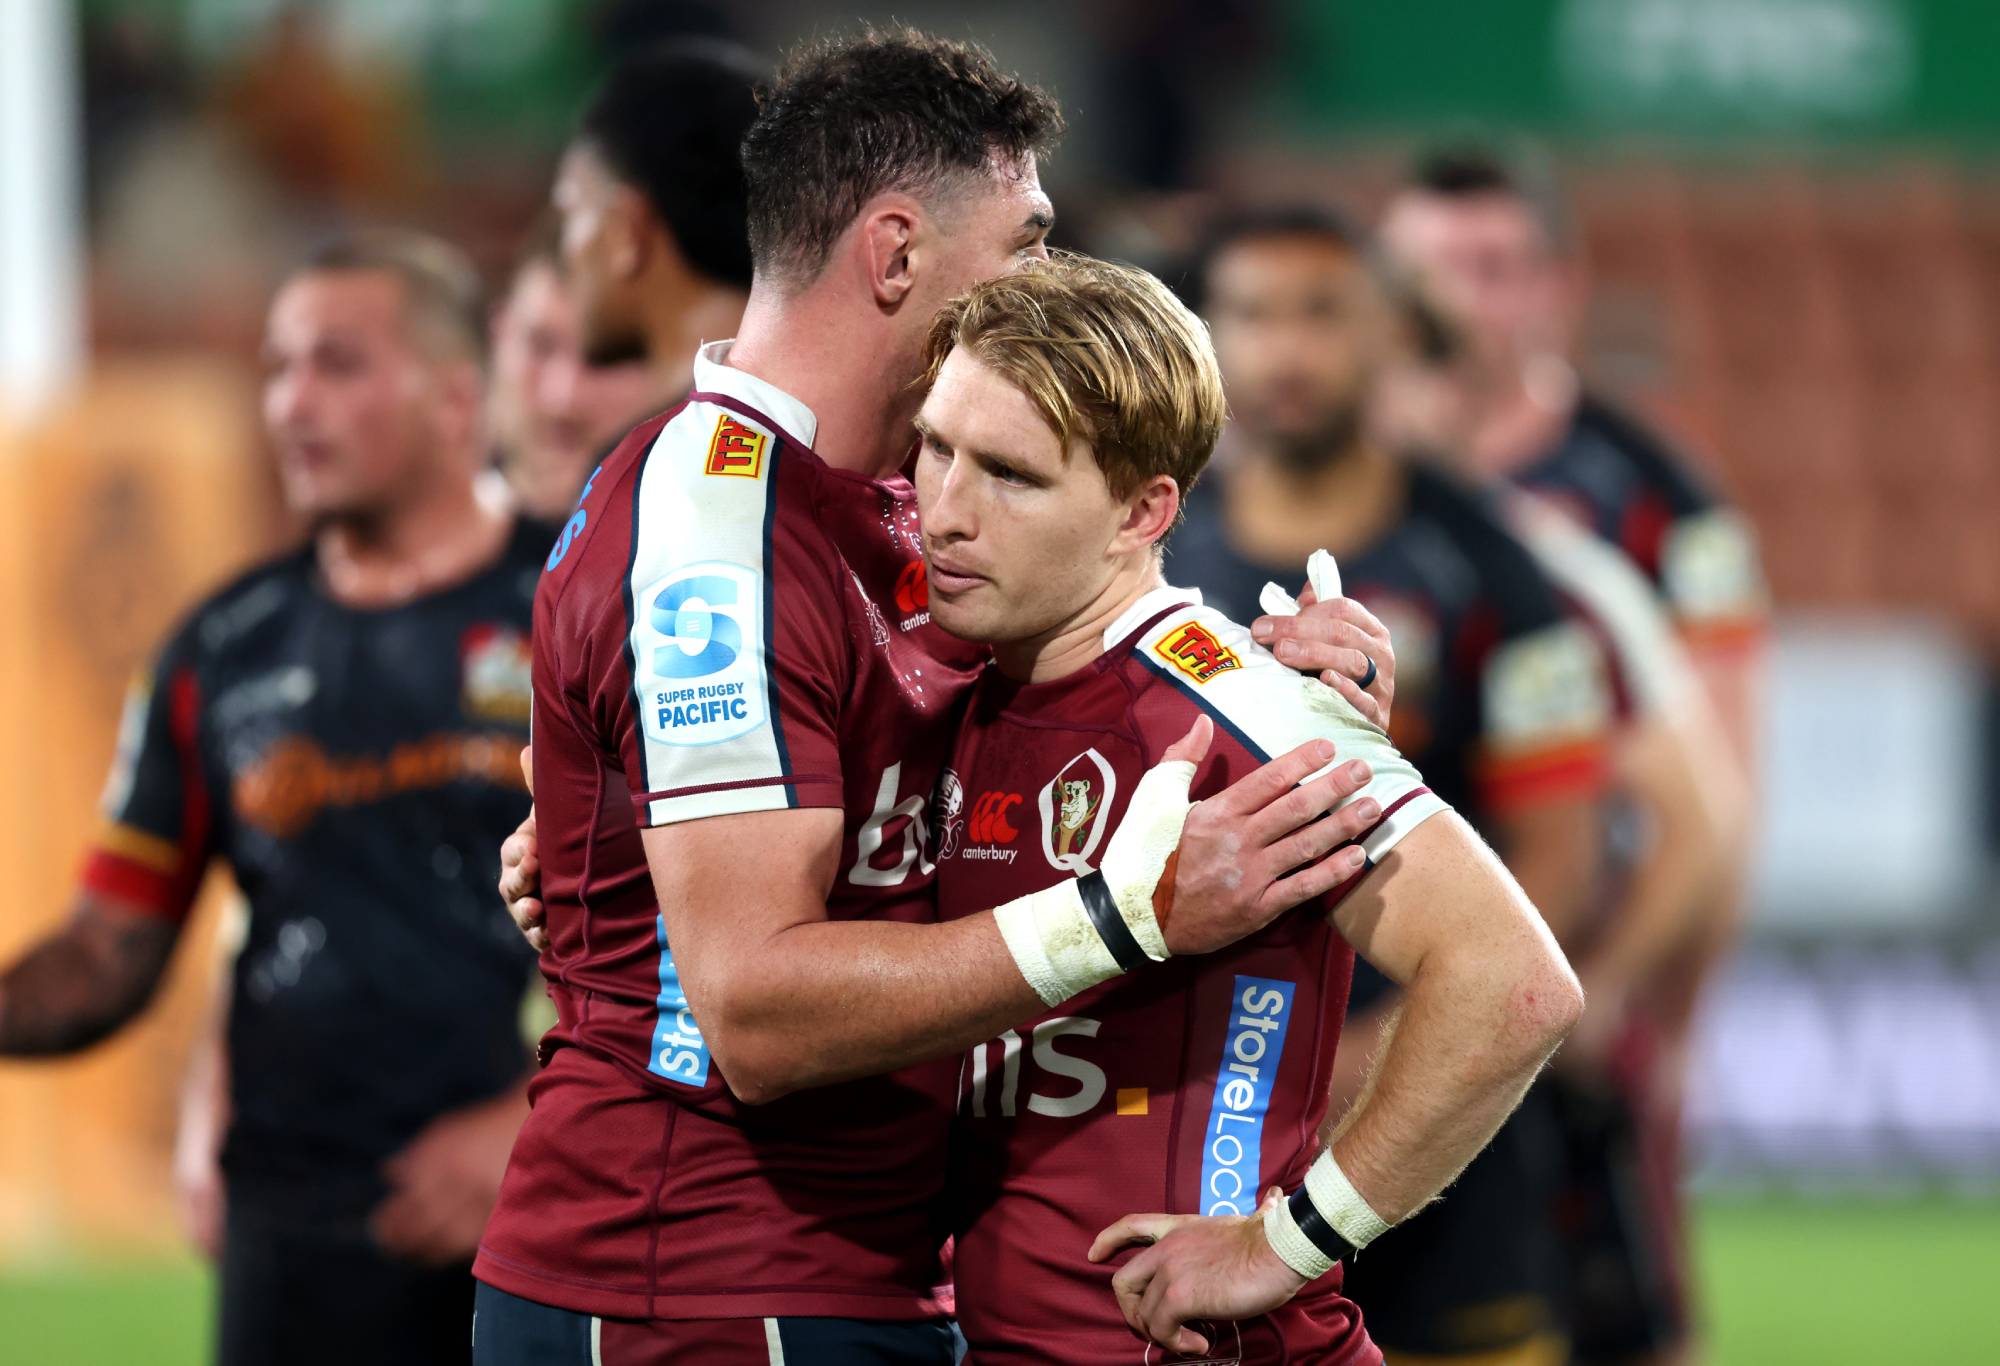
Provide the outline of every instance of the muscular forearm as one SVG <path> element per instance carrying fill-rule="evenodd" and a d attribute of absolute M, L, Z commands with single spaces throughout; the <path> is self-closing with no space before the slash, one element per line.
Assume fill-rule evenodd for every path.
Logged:
<path fill-rule="evenodd" d="M 1391 1224 L 1402 1220 L 1440 1192 L 1488 1142 L 1575 1018 L 1581 1003 L 1575 981 L 1560 961 L 1541 958 L 1507 965 L 1462 952 L 1427 961 L 1404 992 L 1402 1006 L 1365 1090 L 1332 1140 L 1335 1159 L 1368 1205 Z"/>
<path fill-rule="evenodd" d="M 78 1051 L 105 1038 L 138 1013 L 149 1000 L 165 968 L 175 936 L 174 926 L 159 918 L 86 904 L 59 930 L 0 973 L 0 1056 L 53 1056 Z"/>
<path fill-rule="evenodd" d="M 755 958 L 754 979 L 731 986 L 726 1012 L 708 1032 L 733 1090 L 746 1101 L 766 1101 L 793 1090 L 887 1072 L 916 1062 L 952 1055 L 986 1041 L 1044 1008 L 1010 955 L 990 912 L 936 925 L 870 921 L 816 922 L 793 926 L 772 937 Z"/>

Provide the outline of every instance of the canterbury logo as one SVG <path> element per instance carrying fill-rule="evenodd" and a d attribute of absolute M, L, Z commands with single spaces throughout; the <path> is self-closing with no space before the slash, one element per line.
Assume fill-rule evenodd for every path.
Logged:
<path fill-rule="evenodd" d="M 1188 622 L 1176 628 L 1155 644 L 1153 651 L 1198 684 L 1204 684 L 1221 673 L 1242 667 L 1239 657 L 1205 628 L 1196 622 Z"/>
<path fill-rule="evenodd" d="M 899 574 L 895 589 L 896 606 L 905 616 L 928 609 L 928 587 L 926 563 L 919 559 L 908 563 Z"/>
<path fill-rule="evenodd" d="M 1020 831 L 1007 820 L 1009 811 L 1024 800 L 1019 793 L 990 791 L 981 795 L 975 803 L 967 819 L 967 836 L 971 842 L 989 844 L 1009 844 L 1017 838 Z"/>
<path fill-rule="evenodd" d="M 727 413 L 719 418 L 706 458 L 705 471 L 706 475 L 757 478 L 761 473 L 767 439 L 765 434 L 752 429 Z"/>

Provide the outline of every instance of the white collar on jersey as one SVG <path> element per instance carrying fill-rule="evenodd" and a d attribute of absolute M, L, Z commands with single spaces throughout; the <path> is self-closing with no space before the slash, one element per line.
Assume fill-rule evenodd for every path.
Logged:
<path fill-rule="evenodd" d="M 1163 586 L 1145 594 L 1108 627 L 1103 636 L 1105 649 L 1109 650 L 1136 631 L 1156 614 L 1177 606 L 1199 606 L 1203 600 L 1200 590 L 1167 586 Z"/>
<path fill-rule="evenodd" d="M 693 365 L 693 387 L 695 392 L 720 394 L 761 412 L 783 429 L 784 434 L 810 448 L 816 436 L 817 420 L 812 410 L 799 400 L 773 385 L 727 363 L 728 352 L 733 343 L 733 339 L 702 344 L 697 350 Z"/>

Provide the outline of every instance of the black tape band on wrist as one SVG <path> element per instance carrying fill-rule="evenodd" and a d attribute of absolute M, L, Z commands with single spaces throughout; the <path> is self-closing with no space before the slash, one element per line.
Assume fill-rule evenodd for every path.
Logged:
<path fill-rule="evenodd" d="M 1295 1223 L 1310 1241 L 1329 1259 L 1336 1262 L 1344 1260 L 1356 1250 L 1322 1215 L 1312 1201 L 1303 1183 L 1287 1200 Z"/>
<path fill-rule="evenodd" d="M 1086 911 L 1094 927 L 1121 970 L 1129 972 L 1146 960 L 1146 956 L 1120 912 L 1100 872 L 1093 871 L 1078 878 L 1079 891 Z"/>

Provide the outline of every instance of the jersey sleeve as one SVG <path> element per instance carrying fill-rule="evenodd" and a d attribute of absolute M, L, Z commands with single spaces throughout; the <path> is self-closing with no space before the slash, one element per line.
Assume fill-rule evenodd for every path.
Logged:
<path fill-rule="evenodd" d="M 837 725 L 852 668 L 837 559 L 819 545 L 807 497 L 787 498 L 784 439 L 740 413 L 696 401 L 683 408 L 661 431 L 630 486 L 632 529 L 627 569 L 618 588 L 624 610 L 612 612 L 596 653 L 606 662 L 605 723 L 628 780 L 639 824 L 651 827 L 711 816 L 843 804 Z"/>
<path fill-rule="evenodd" d="M 1655 433 L 1612 406 L 1590 398 L 1583 407 L 1582 420 L 1622 454 L 1644 493 L 1625 510 L 1615 534 L 1621 549 L 1651 576 L 1679 631 L 1695 646 L 1747 643 L 1759 638 L 1768 612 L 1768 593 L 1754 534 L 1748 519 L 1719 498 L 1695 472 L 1688 457 L 1669 448 Z"/>
<path fill-rule="evenodd" d="M 197 743 L 202 698 L 190 627 L 167 644 L 149 671 L 133 681 L 125 703 L 114 761 L 102 800 L 103 822 L 84 864 L 82 879 L 85 889 L 178 923 L 186 918 L 213 851 L 213 810 Z"/>
<path fill-rule="evenodd" d="M 1364 759 L 1373 771 L 1368 785 L 1341 803 L 1342 807 L 1367 796 L 1379 803 L 1383 817 L 1359 839 L 1372 869 L 1408 833 L 1447 807 L 1381 730 L 1361 716 L 1341 695 L 1313 678 L 1292 671 L 1251 640 L 1248 631 L 1212 609 L 1192 606 L 1184 613 L 1172 613 L 1143 633 L 1133 656 L 1192 700 L 1261 763 L 1314 739 L 1330 739 L 1336 747 L 1335 764 Z M 1358 878 L 1337 892 L 1343 895 Z"/>
<path fill-rule="evenodd" d="M 1604 787 L 1613 707 L 1609 672 L 1601 641 L 1582 620 L 1554 605 L 1540 624 L 1517 628 L 1494 643 L 1479 668 L 1480 738 L 1474 772 L 1484 808 L 1497 814 L 1553 800 L 1596 794 Z"/>

